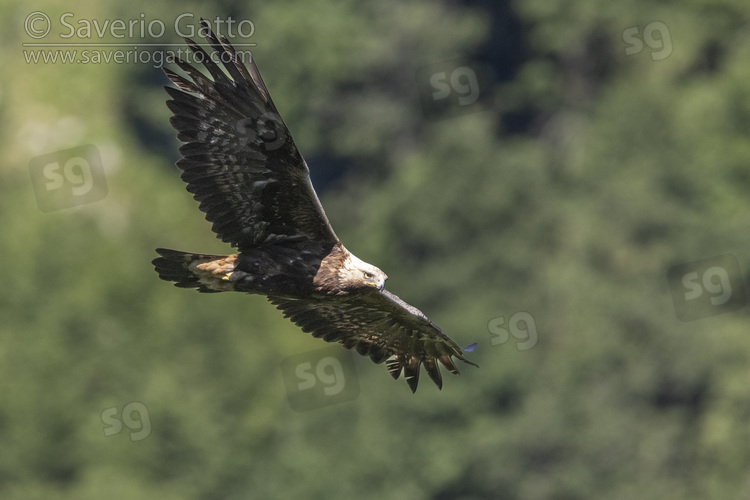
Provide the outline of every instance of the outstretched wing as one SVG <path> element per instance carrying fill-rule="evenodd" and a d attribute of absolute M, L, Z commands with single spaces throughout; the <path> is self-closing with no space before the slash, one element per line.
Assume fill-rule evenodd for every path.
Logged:
<path fill-rule="evenodd" d="M 176 63 L 190 78 L 185 78 L 165 68 L 165 74 L 180 88 L 164 87 L 172 98 L 166 103 L 174 115 L 170 121 L 178 132 L 178 139 L 187 143 L 180 148 L 183 158 L 177 162 L 189 192 L 193 193 L 218 237 L 242 250 L 266 243 L 280 243 L 307 238 L 332 246 L 337 240 L 310 181 L 308 168 L 278 112 L 254 62 L 246 67 L 225 37 L 216 38 L 205 21 L 200 20 L 212 50 L 211 56 L 189 38 L 185 40 L 198 61 L 202 61 L 211 79 L 183 60 Z M 228 75 L 216 64 L 215 60 L 221 61 Z"/>
<path fill-rule="evenodd" d="M 405 378 L 412 391 L 416 391 L 420 372 L 420 365 L 424 365 L 426 372 L 438 387 L 442 389 L 442 377 L 437 363 L 439 362 L 454 374 L 460 373 L 452 360 L 452 356 L 472 365 L 477 366 L 464 358 L 462 349 L 420 311 L 389 292 L 384 291 L 343 296 L 329 296 L 317 298 L 293 298 L 270 296 L 269 300 L 304 331 L 330 342 L 337 342 L 349 349 L 354 349 L 362 355 L 369 356 L 376 364 L 387 360 L 387 367 L 394 379 L 398 378 L 403 370 Z"/>

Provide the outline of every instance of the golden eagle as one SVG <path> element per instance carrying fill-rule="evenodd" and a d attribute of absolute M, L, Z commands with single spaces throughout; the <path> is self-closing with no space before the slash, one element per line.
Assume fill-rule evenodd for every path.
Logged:
<path fill-rule="evenodd" d="M 386 273 L 351 254 L 336 236 L 311 184 L 308 168 L 283 122 L 253 61 L 246 68 L 225 36 L 215 36 L 204 20 L 201 26 L 212 53 L 208 53 L 190 39 L 185 39 L 196 60 L 202 62 L 211 78 L 180 59 L 175 62 L 190 78 L 185 78 L 164 67 L 166 74 L 178 88 L 164 87 L 172 99 L 166 103 L 174 115 L 170 120 L 184 144 L 180 149 L 183 158 L 177 162 L 184 180 L 218 237 L 240 251 L 230 256 L 197 254 L 159 248 L 153 264 L 161 279 L 175 282 L 175 286 L 206 292 L 237 291 L 263 295 L 304 331 L 330 342 L 337 342 L 386 366 L 396 380 L 402 371 L 412 392 L 417 388 L 421 364 L 438 387 L 443 387 L 438 361 L 455 375 L 459 373 L 451 357 L 475 365 L 463 357 L 463 350 L 424 314 L 385 289 Z M 221 61 L 226 74 L 215 61 Z"/>

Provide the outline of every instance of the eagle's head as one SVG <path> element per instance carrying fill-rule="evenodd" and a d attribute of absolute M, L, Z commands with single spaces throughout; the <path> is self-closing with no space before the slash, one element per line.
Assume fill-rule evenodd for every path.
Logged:
<path fill-rule="evenodd" d="M 343 288 L 348 289 L 359 289 L 372 287 L 380 291 L 384 289 L 385 282 L 388 278 L 386 274 L 378 268 L 361 260 L 349 252 L 339 271 L 339 277 Z"/>

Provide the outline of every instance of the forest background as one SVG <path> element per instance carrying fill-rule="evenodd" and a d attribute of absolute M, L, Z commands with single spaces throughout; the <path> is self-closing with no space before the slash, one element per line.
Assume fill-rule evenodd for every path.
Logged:
<path fill-rule="evenodd" d="M 750 3 L 738 0 L 643 1 L 341 0 L 262 2 L 71 2 L 1 3 L 0 152 L 0 493 L 1 499 L 242 499 L 248 498 L 363 499 L 689 499 L 750 497 L 750 344 L 747 288 L 750 276 Z M 460 377 L 445 374 L 441 392 L 424 377 L 416 394 L 371 361 L 302 333 L 261 297 L 181 291 L 158 279 L 150 264 L 157 246 L 217 254 L 230 251 L 212 233 L 174 168 L 179 146 L 169 122 L 162 57 L 181 48 L 202 16 L 233 35 L 232 42 L 250 51 L 311 170 L 314 183 L 337 234 L 356 255 L 386 271 L 389 289 L 421 309 L 462 346 L 478 343 Z"/>

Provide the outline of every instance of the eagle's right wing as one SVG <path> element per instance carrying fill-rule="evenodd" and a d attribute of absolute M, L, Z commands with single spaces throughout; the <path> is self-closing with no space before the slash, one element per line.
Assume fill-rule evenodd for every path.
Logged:
<path fill-rule="evenodd" d="M 187 143 L 180 148 L 183 158 L 177 162 L 188 190 L 193 194 L 219 238 L 243 250 L 265 243 L 278 243 L 306 238 L 330 247 L 338 242 L 310 181 L 308 168 L 278 112 L 254 62 L 245 67 L 235 50 L 223 36 L 217 38 L 210 30 L 208 23 L 200 21 L 212 50 L 210 55 L 191 40 L 186 40 L 196 59 L 202 62 L 213 79 L 207 77 L 188 63 L 178 60 L 176 64 L 190 76 L 185 78 L 165 68 L 165 74 L 180 88 L 164 87 L 173 99 L 166 103 L 174 115 L 170 121 L 178 132 L 178 139 Z M 222 62 L 229 76 L 215 63 L 217 59 Z"/>
<path fill-rule="evenodd" d="M 449 337 L 420 311 L 386 290 L 379 292 L 373 290 L 369 293 L 305 298 L 293 298 L 269 296 L 271 302 L 304 331 L 330 342 L 337 342 L 349 349 L 355 349 L 360 355 L 369 356 L 376 364 L 387 360 L 387 367 L 392 376 L 397 379 L 403 370 L 407 382 L 412 391 L 416 391 L 419 379 L 420 366 L 424 365 L 426 372 L 438 387 L 442 388 L 442 379 L 438 362 L 455 374 L 460 373 L 451 358 L 454 357 L 475 366 L 472 362 L 464 358 L 462 349 Z"/>

